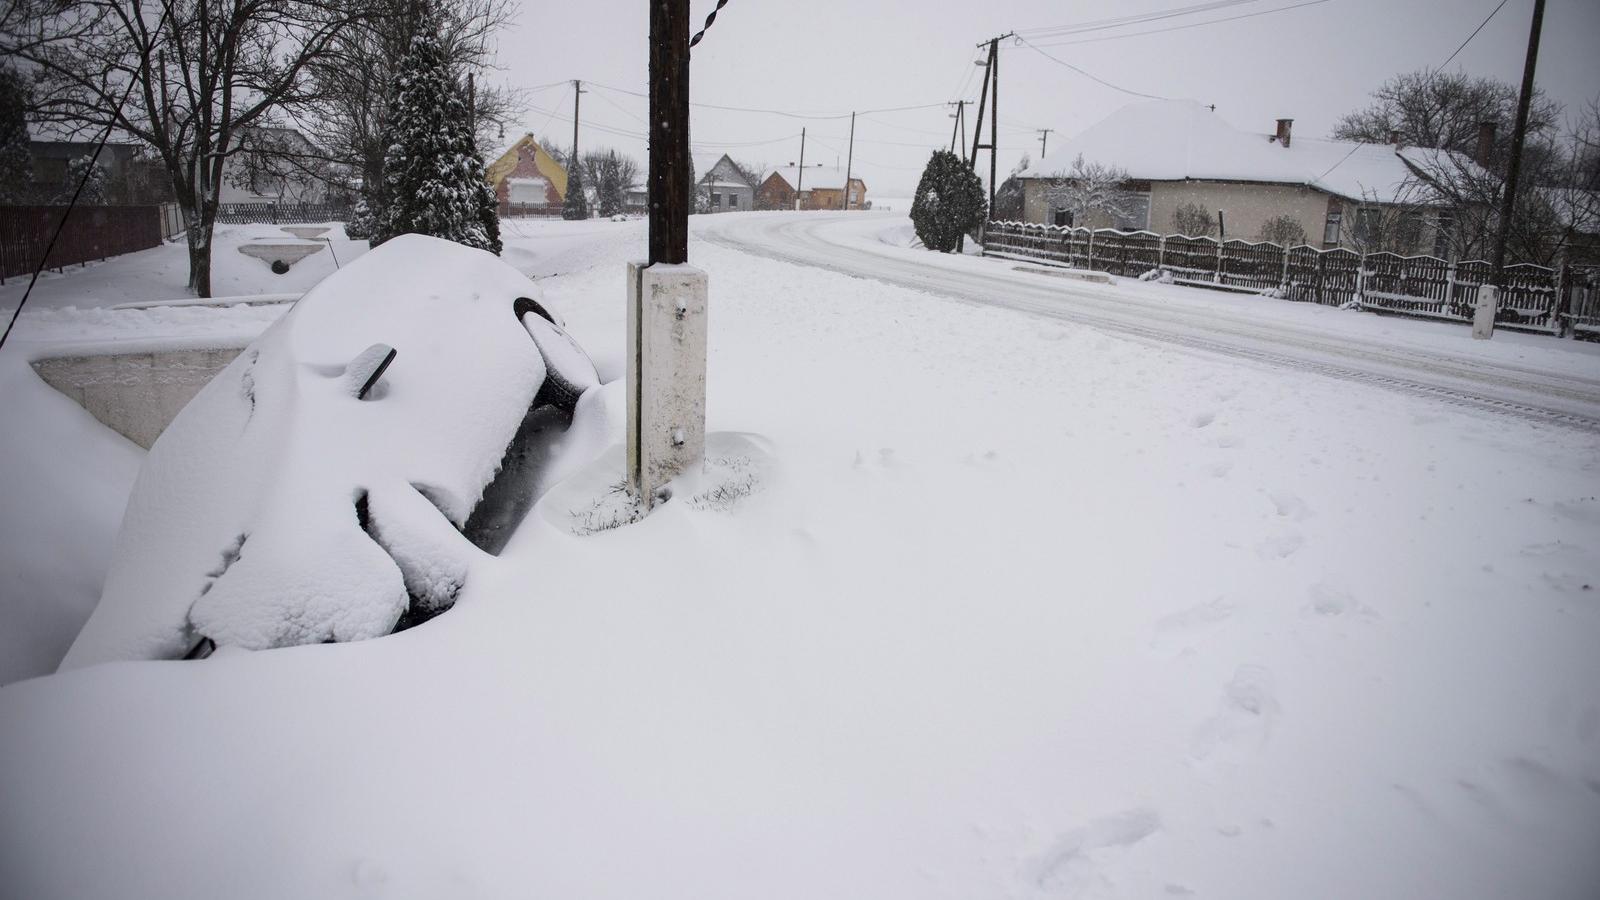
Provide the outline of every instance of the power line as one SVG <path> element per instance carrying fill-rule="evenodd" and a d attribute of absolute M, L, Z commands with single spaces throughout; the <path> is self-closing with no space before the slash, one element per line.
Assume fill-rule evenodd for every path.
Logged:
<path fill-rule="evenodd" d="M 1179 8 L 1058 26 L 1048 26 L 1019 30 L 1020 33 L 1036 37 L 1052 37 L 1110 29 L 1206 12 L 1236 6 L 1259 2 L 1261 0 L 1213 0 L 1209 2 Z"/>
<path fill-rule="evenodd" d="M 1219 24 L 1278 13 L 1329 2 L 1331 0 L 1306 0 L 1302 2 L 1275 8 L 1198 22 L 1188 23 L 1122 34 L 1115 34 L 1070 41 L 1058 41 L 1041 44 L 1048 47 L 1061 46 L 1069 46 L 1117 40 Z"/>
<path fill-rule="evenodd" d="M 1506 4 L 1507 0 L 1502 0 L 1494 9 L 1450 55 L 1435 71 L 1441 71 L 1448 66 L 1453 59 L 1469 44 Z"/>
<path fill-rule="evenodd" d="M 837 114 L 823 114 L 801 113 L 774 109 L 742 107 L 696 102 L 691 102 L 691 106 L 716 110 L 775 115 L 798 119 L 815 120 L 840 120 L 847 119 L 852 115 L 848 112 Z M 863 110 L 859 114 L 877 114 L 936 108 L 945 106 L 941 103 L 935 103 Z M 585 82 L 594 87 L 636 97 L 647 98 L 645 93 L 605 85 L 593 82 Z"/>
<path fill-rule="evenodd" d="M 1079 67 L 1058 58 L 1046 52 L 1018 35 L 1017 40 L 1023 44 L 1046 58 L 1072 70 L 1102 85 L 1130 95 L 1153 100 L 1166 100 L 1170 98 L 1153 95 L 1125 88 L 1098 77 Z M 1326 2 L 1326 0 L 1315 0 L 1315 2 Z"/>

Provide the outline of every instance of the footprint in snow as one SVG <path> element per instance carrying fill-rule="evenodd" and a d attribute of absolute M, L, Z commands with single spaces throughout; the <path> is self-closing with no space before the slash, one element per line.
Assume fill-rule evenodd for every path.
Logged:
<path fill-rule="evenodd" d="M 1259 557 L 1266 560 L 1283 559 L 1290 557 L 1301 549 L 1305 543 L 1305 539 L 1298 531 L 1288 530 L 1269 536 L 1256 544 L 1256 552 Z"/>
<path fill-rule="evenodd" d="M 1161 824 L 1158 812 L 1148 808 L 1134 808 L 1112 815 L 1096 819 L 1085 826 L 1074 828 L 1062 834 L 1053 845 L 1033 866 L 1033 880 L 1041 888 L 1073 897 L 1094 886 L 1114 887 L 1102 869 L 1124 850 L 1157 832 Z"/>
<path fill-rule="evenodd" d="M 1302 521 L 1311 516 L 1311 509 L 1301 498 L 1291 492 L 1283 490 L 1273 490 L 1266 493 L 1278 516 L 1296 521 Z"/>
<path fill-rule="evenodd" d="M 1191 607 L 1161 618 L 1153 626 L 1153 634 L 1150 644 L 1153 649 L 1163 652 L 1170 652 L 1185 649 L 1216 630 L 1235 613 L 1236 607 L 1226 597 L 1219 597 L 1209 602 Z"/>
<path fill-rule="evenodd" d="M 1215 411 L 1206 411 L 1195 415 L 1191 420 L 1191 425 L 1196 429 L 1204 428 L 1210 425 L 1215 421 L 1216 415 Z"/>
<path fill-rule="evenodd" d="M 1276 698 L 1271 673 L 1264 666 L 1242 665 L 1236 671 L 1232 679 L 1224 688 L 1217 712 L 1197 728 L 1189 755 L 1198 762 L 1216 758 L 1242 758 L 1265 747 L 1281 710 Z"/>

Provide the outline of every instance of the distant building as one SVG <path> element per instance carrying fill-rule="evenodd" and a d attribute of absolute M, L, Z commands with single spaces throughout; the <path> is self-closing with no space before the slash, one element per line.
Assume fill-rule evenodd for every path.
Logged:
<path fill-rule="evenodd" d="M 1323 247 L 1357 246 L 1379 219 L 1405 219 L 1399 252 L 1442 254 L 1453 211 L 1443 204 L 1425 176 L 1446 156 L 1450 164 L 1471 168 L 1472 161 L 1447 151 L 1292 136 L 1293 119 L 1280 119 L 1271 133 L 1250 132 L 1235 127 L 1209 108 L 1192 101 L 1153 101 L 1127 105 L 1062 145 L 1022 173 L 1026 222 L 1177 233 L 1173 215 L 1182 206 L 1193 203 L 1213 215 L 1222 210 L 1227 237 L 1255 240 L 1269 221 L 1285 215 L 1300 225 L 1311 245 Z M 1086 160 L 1124 169 L 1129 177 L 1122 187 L 1132 195 L 1131 212 L 1114 220 L 1096 212 L 1088 222 L 1077 222 L 1052 189 L 1067 175 L 1080 155 Z"/>
<path fill-rule="evenodd" d="M 750 210 L 755 208 L 755 189 L 741 169 L 727 154 L 723 154 L 702 173 L 697 183 L 697 190 L 705 199 L 705 210 L 712 213 Z"/>
<path fill-rule="evenodd" d="M 757 191 L 757 206 L 761 209 L 794 209 L 797 195 L 802 210 L 844 210 L 846 170 L 821 166 L 806 166 L 802 172 L 796 165 L 773 169 L 763 179 Z M 861 178 L 851 177 L 849 181 L 850 194 L 849 203 L 851 209 L 868 209 L 865 183 Z"/>
<path fill-rule="evenodd" d="M 514 214 L 518 208 L 561 208 L 566 195 L 568 178 L 565 168 L 552 157 L 531 133 L 525 133 L 505 147 L 486 167 L 486 177 L 494 189 L 502 211 Z"/>
<path fill-rule="evenodd" d="M 104 172 L 105 202 L 114 205 L 147 205 L 171 200 L 170 182 L 157 160 L 140 154 L 139 144 L 128 142 L 108 142 L 100 153 L 97 164 Z M 28 202 L 48 205 L 67 202 L 77 185 L 68 176 L 74 160 L 92 158 L 97 146 L 95 142 L 54 140 L 39 134 L 29 141 L 32 171 L 29 187 L 24 194 Z"/>

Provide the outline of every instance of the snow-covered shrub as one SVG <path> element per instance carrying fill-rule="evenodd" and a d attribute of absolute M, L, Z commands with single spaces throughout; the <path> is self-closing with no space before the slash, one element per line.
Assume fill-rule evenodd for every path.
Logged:
<path fill-rule="evenodd" d="M 539 287 L 486 252 L 419 235 L 403 235 L 358 258 L 318 284 L 199 393 L 152 446 L 132 492 L 100 603 L 62 664 L 69 668 L 110 660 L 180 658 L 206 643 L 254 649 L 377 637 L 448 607 L 466 582 L 479 551 L 461 533 L 534 404 L 552 402 L 582 419 L 586 407 L 574 401 L 599 381 L 585 354 L 554 324 L 538 315 Z M 398 352 L 364 400 L 357 396 L 372 370 L 374 344 L 388 344 Z"/>
<path fill-rule="evenodd" d="M 1179 235 L 1192 237 L 1213 236 L 1217 229 L 1217 223 L 1212 213 L 1198 203 L 1190 202 L 1179 205 L 1174 211 L 1172 218 L 1172 232 Z"/>
<path fill-rule="evenodd" d="M 581 166 L 573 166 L 569 172 L 566 195 L 564 201 L 562 213 L 563 219 L 570 220 L 586 220 L 589 216 L 588 204 L 583 181 Z"/>
<path fill-rule="evenodd" d="M 977 175 L 953 153 L 939 149 L 933 153 L 920 180 L 911 209 L 911 218 L 917 234 L 927 249 L 948 253 L 960 248 L 963 236 L 981 227 L 984 221 L 987 204 L 982 184 Z"/>
<path fill-rule="evenodd" d="M 1286 248 L 1305 244 L 1307 240 L 1306 232 L 1297 218 L 1288 214 L 1282 214 L 1265 221 L 1256 240 L 1274 243 Z"/>

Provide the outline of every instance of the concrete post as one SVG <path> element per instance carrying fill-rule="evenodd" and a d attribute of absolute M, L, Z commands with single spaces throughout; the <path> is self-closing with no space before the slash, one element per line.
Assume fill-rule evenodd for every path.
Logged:
<path fill-rule="evenodd" d="M 668 498 L 663 490 L 670 480 L 701 464 L 704 455 L 708 278 L 702 270 L 686 265 L 634 263 L 628 267 L 627 424 L 627 485 L 646 511 Z"/>
<path fill-rule="evenodd" d="M 1499 288 L 1492 284 L 1483 284 L 1479 288 L 1474 311 L 1472 335 L 1474 339 L 1487 340 L 1492 338 L 1494 331 L 1495 316 L 1498 306 Z"/>

